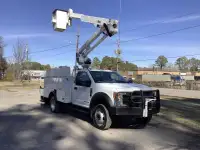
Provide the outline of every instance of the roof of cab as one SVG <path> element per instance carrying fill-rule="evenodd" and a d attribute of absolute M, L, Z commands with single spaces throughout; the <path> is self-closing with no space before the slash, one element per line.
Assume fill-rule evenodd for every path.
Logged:
<path fill-rule="evenodd" d="M 80 69 L 76 71 L 93 71 L 106 72 L 116 72 L 111 70 L 107 70 L 95 69 Z"/>
<path fill-rule="evenodd" d="M 93 69 L 88 70 L 91 71 L 95 71 L 108 72 L 113 72 L 115 71 L 109 70 L 105 70 Z"/>

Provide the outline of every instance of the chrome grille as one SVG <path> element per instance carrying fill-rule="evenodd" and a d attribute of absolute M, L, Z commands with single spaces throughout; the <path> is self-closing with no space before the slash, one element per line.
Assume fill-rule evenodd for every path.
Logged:
<path fill-rule="evenodd" d="M 131 107 L 144 107 L 144 104 L 145 98 L 156 98 L 157 93 L 155 92 L 157 91 L 135 91 L 131 93 L 127 93 L 127 94 L 123 96 L 123 104 L 128 106 Z"/>

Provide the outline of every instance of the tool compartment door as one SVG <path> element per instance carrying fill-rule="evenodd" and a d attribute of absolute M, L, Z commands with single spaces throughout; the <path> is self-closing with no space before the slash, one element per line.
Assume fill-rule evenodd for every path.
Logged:
<path fill-rule="evenodd" d="M 66 103 L 71 103 L 72 101 L 72 92 L 73 80 L 74 79 L 70 76 L 63 78 L 63 88 L 62 86 L 64 93 L 63 94 L 65 95 L 64 98 L 65 96 L 64 101 Z"/>

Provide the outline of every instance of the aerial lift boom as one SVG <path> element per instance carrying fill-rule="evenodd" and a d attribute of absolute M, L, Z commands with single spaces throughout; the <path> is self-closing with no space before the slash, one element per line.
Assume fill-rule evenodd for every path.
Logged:
<path fill-rule="evenodd" d="M 56 9 L 53 13 L 52 21 L 54 29 L 54 30 L 62 32 L 62 31 L 66 30 L 67 27 L 72 25 L 72 19 L 79 19 L 83 22 L 89 23 L 92 24 L 98 28 L 99 28 L 98 31 L 93 34 L 91 38 L 86 41 L 79 49 L 76 54 L 76 62 L 84 68 L 88 68 L 90 66 L 91 62 L 91 61 L 88 57 L 89 53 L 93 51 L 97 46 L 105 40 L 108 36 L 111 37 L 118 32 L 118 21 L 116 20 L 104 18 L 97 17 L 84 15 L 85 14 L 74 13 L 72 9 L 69 9 L 68 11 Z M 96 43 L 93 42 L 97 41 L 96 42 Z M 92 46 L 90 45 L 93 44 Z"/>

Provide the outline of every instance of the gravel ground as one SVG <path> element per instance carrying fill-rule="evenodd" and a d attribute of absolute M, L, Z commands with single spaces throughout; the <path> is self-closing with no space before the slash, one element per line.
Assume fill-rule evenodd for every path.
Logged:
<path fill-rule="evenodd" d="M 200 136 L 198 132 L 184 127 L 182 125 L 176 124 L 159 116 L 154 116 L 153 119 L 145 129 L 132 129 L 128 127 L 114 127 L 105 131 L 100 131 L 92 126 L 87 116 L 77 112 L 58 114 L 52 114 L 47 107 L 40 104 L 39 101 L 39 91 L 36 89 L 31 89 L 11 88 L 8 90 L 0 90 L 0 149 L 4 150 L 74 150 L 78 149 L 85 150 L 103 150 L 107 149 L 122 150 L 120 149 L 129 150 L 159 150 L 163 149 L 170 150 L 200 150 Z"/>

